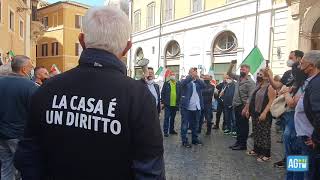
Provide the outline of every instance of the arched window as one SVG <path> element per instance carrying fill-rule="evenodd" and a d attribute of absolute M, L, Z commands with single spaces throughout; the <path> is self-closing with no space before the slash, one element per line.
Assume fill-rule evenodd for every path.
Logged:
<path fill-rule="evenodd" d="M 166 68 L 170 70 L 176 74 L 176 78 L 178 79 L 179 77 L 180 61 L 180 57 L 181 53 L 180 46 L 178 42 L 174 40 L 172 40 L 167 44 L 165 52 L 165 64 Z"/>
<path fill-rule="evenodd" d="M 143 51 L 141 47 L 140 47 L 136 50 L 135 59 L 135 60 L 139 59 L 139 60 L 143 58 L 144 56 Z"/>
<path fill-rule="evenodd" d="M 142 71 L 141 67 L 137 66 L 137 62 L 142 59 L 144 58 L 144 56 L 143 49 L 140 47 L 136 50 L 134 62 L 135 63 L 134 74 L 135 79 L 141 79 L 143 76 L 143 69 Z"/>
<path fill-rule="evenodd" d="M 180 54 L 180 47 L 177 41 L 173 41 L 169 42 L 169 43 L 166 49 L 166 58 L 169 59 L 175 58 L 179 56 Z"/>
<path fill-rule="evenodd" d="M 312 42 L 312 50 L 320 50 L 320 18 L 318 18 L 318 19 L 314 25 L 312 32 L 312 38 L 311 36 L 312 40 L 311 40 Z"/>
<path fill-rule="evenodd" d="M 213 51 L 214 54 L 218 54 L 231 53 L 236 51 L 237 49 L 237 39 L 233 32 L 228 31 L 224 31 L 226 32 L 223 32 L 219 35 L 217 37 L 214 44 Z"/>

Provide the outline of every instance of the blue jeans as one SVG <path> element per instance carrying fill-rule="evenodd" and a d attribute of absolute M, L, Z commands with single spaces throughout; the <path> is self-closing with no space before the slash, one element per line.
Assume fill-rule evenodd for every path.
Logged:
<path fill-rule="evenodd" d="M 226 123 L 226 127 L 228 128 L 225 128 L 232 132 L 236 132 L 235 116 L 234 113 L 233 107 L 226 107 L 225 105 L 224 109 L 224 113 L 223 111 L 225 117 Z"/>
<path fill-rule="evenodd" d="M 199 128 L 198 132 L 201 133 L 202 126 L 204 121 L 204 117 L 206 119 L 207 123 L 207 132 L 211 132 L 212 124 L 213 124 L 212 119 L 213 121 L 213 116 L 212 107 L 210 106 L 206 107 L 201 111 L 201 114 L 199 124 Z"/>
<path fill-rule="evenodd" d="M 177 110 L 177 107 L 166 106 L 164 110 L 164 115 L 163 130 L 164 134 L 168 134 L 168 130 L 171 134 L 174 130 L 174 123 Z"/>
<path fill-rule="evenodd" d="M 1 180 L 14 180 L 15 176 L 15 170 L 13 162 L 14 155 L 17 148 L 18 142 L 20 140 L 16 139 L 12 139 L 6 140 L 0 139 L 0 152 L 1 170 Z"/>
<path fill-rule="evenodd" d="M 199 110 L 195 111 L 191 111 L 184 108 L 181 108 L 181 133 L 182 143 L 188 143 L 187 132 L 188 128 L 188 124 L 189 124 L 192 131 L 192 142 L 197 142 L 199 141 L 198 136 L 198 132 L 200 117 L 201 111 Z"/>
<path fill-rule="evenodd" d="M 295 112 L 293 111 L 289 112 L 285 112 L 282 116 L 282 117 L 285 121 L 285 129 L 283 134 L 285 150 L 285 157 L 289 156 L 290 155 L 300 155 L 301 153 L 297 136 L 296 137 L 296 132 L 294 122 L 294 116 Z M 286 176 L 286 180 L 303 180 L 304 173 L 302 172 L 293 172 L 287 171 Z"/>
<path fill-rule="evenodd" d="M 319 169 L 316 168 L 316 154 L 313 149 L 306 145 L 305 142 L 308 138 L 307 136 L 298 136 L 298 141 L 300 145 L 299 148 L 300 146 L 301 151 L 301 155 L 308 156 L 309 160 L 309 171 L 304 173 L 304 180 L 310 180 L 315 179 L 315 174 L 319 173 Z"/>

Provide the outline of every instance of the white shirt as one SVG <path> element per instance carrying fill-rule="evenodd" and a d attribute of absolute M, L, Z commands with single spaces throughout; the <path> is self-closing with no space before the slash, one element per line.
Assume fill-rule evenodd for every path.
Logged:
<path fill-rule="evenodd" d="M 156 101 L 156 105 L 158 105 L 158 97 L 157 92 L 154 86 L 154 82 L 152 81 L 153 82 L 147 81 L 147 84 L 148 88 L 154 97 Z"/>
<path fill-rule="evenodd" d="M 196 89 L 196 85 L 192 80 L 193 89 L 192 96 L 191 96 L 188 108 L 188 110 L 194 111 L 199 110 L 201 110 L 200 99 Z"/>

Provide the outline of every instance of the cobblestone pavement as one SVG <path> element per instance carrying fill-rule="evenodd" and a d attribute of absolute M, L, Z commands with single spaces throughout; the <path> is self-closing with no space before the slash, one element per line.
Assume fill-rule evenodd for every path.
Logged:
<path fill-rule="evenodd" d="M 203 143 L 203 146 L 194 146 L 188 149 L 181 147 L 180 135 L 172 135 L 168 137 L 164 137 L 166 172 L 167 180 L 279 180 L 285 179 L 285 170 L 276 168 L 273 167 L 273 163 L 281 159 L 283 152 L 282 144 L 275 142 L 279 139 L 280 135 L 275 132 L 275 128 L 273 125 L 272 130 L 272 160 L 269 162 L 257 162 L 256 158 L 246 155 L 245 151 L 233 151 L 227 148 L 235 142 L 235 138 L 223 134 L 221 130 L 212 130 L 212 134 L 209 136 L 204 136 L 205 129 L 200 137 Z M 180 133 L 180 116 L 177 114 L 175 126 L 176 131 Z M 253 143 L 252 139 L 249 139 L 248 149 L 251 149 Z M 161 117 L 161 126 L 163 122 Z M 205 123 L 203 127 L 205 128 Z"/>

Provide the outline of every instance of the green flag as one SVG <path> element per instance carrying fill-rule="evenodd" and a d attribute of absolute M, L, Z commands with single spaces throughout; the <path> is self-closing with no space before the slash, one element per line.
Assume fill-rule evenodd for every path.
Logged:
<path fill-rule="evenodd" d="M 264 60 L 264 58 L 262 54 L 261 53 L 261 52 L 258 47 L 253 48 L 252 50 L 249 54 L 241 64 L 246 64 L 250 66 L 250 73 L 253 74 L 256 72 L 261 65 Z"/>
<path fill-rule="evenodd" d="M 9 60 L 12 61 L 12 60 L 15 56 L 14 52 L 13 52 L 11 49 L 8 53 Z"/>
<path fill-rule="evenodd" d="M 163 69 L 163 67 L 161 65 L 155 74 L 155 75 L 159 75 L 158 76 L 162 73 Z"/>

